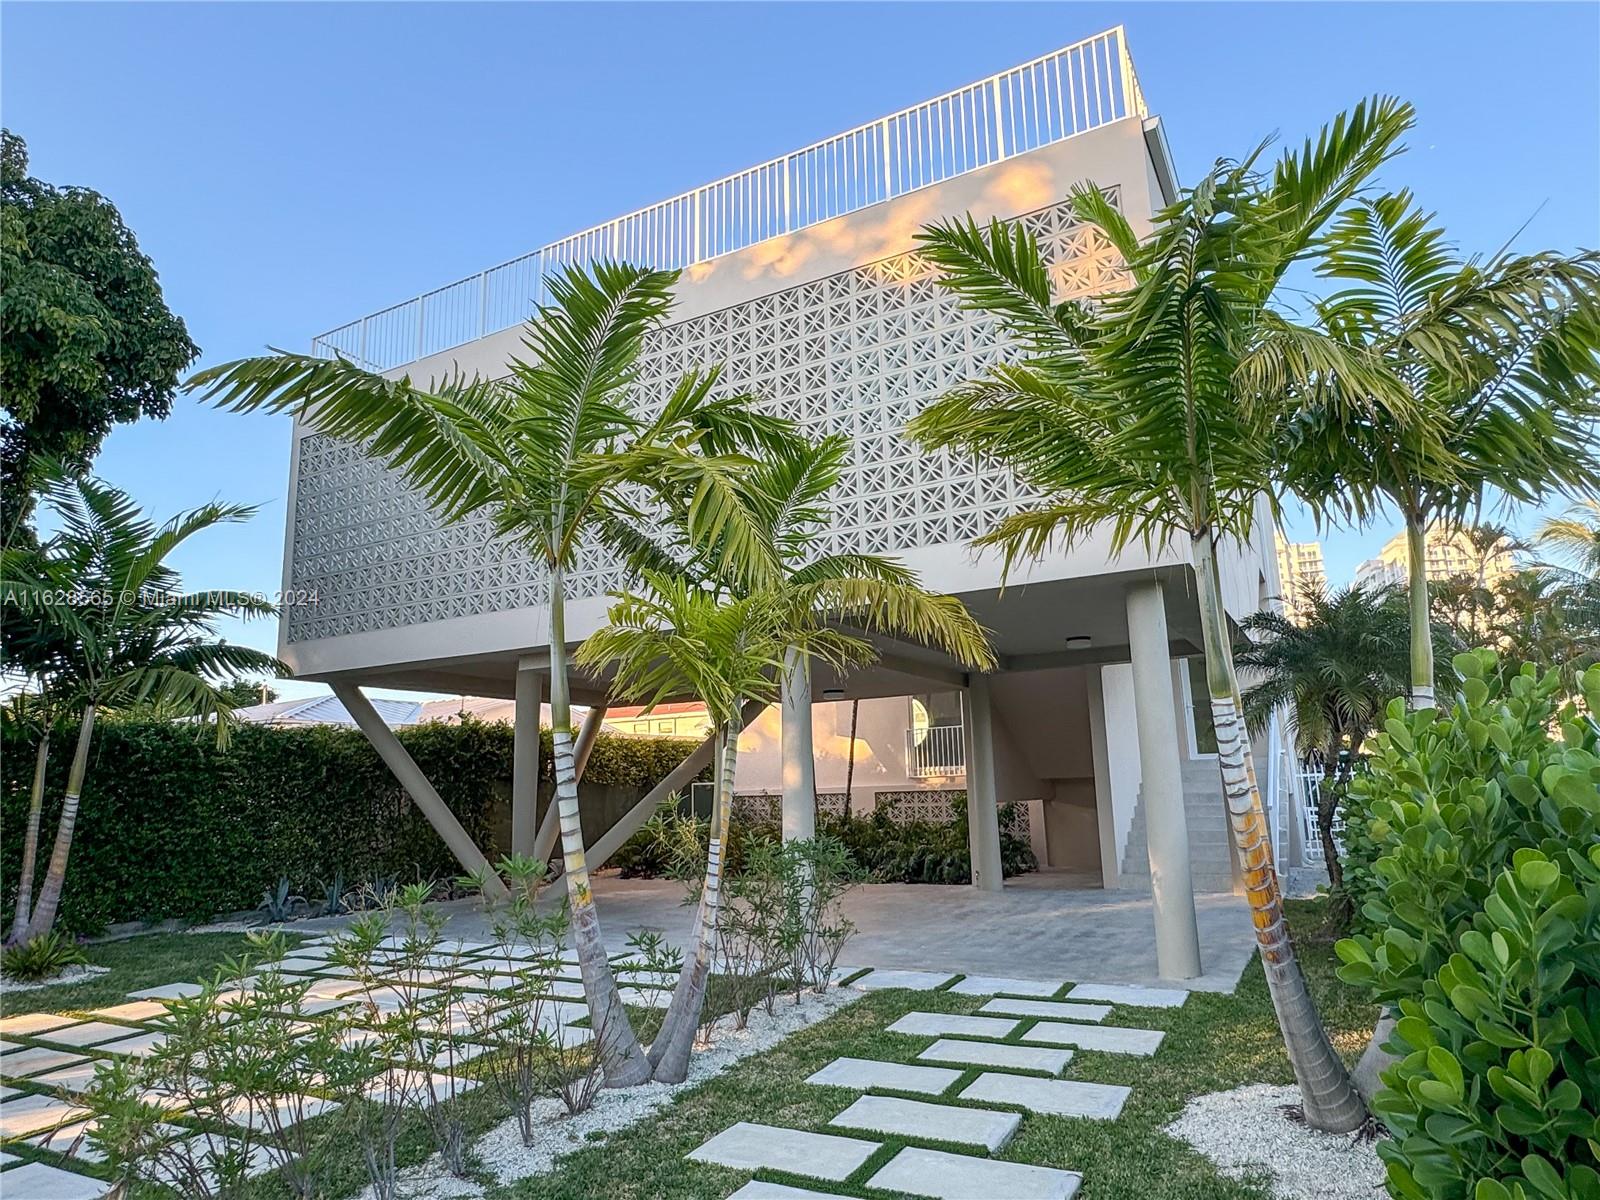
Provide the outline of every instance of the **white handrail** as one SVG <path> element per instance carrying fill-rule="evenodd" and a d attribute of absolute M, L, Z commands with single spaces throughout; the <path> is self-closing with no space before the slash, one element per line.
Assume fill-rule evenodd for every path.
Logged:
<path fill-rule="evenodd" d="M 1131 116 L 1148 115 L 1121 25 L 961 88 L 551 243 L 540 249 L 352 321 L 313 339 L 313 354 L 324 357 L 344 356 L 372 370 L 386 370 L 526 321 L 533 306 L 549 300 L 545 279 L 552 270 L 607 258 L 660 269 L 681 268 L 825 221 Z"/>

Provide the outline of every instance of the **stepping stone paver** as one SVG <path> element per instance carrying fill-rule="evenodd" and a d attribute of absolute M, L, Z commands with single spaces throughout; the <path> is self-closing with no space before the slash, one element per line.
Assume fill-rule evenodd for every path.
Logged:
<path fill-rule="evenodd" d="M 1067 995 L 1068 999 L 1093 1001 L 1147 1007 L 1182 1007 L 1190 993 L 1184 989 L 1152 987 L 1141 985 L 1094 984 L 1078 984 Z"/>
<path fill-rule="evenodd" d="M 986 1072 L 960 1093 L 961 1099 L 1017 1105 L 1032 1111 L 1059 1116 L 1116 1119 L 1131 1092 L 1129 1087 L 1071 1080 L 1050 1079 Z"/>
<path fill-rule="evenodd" d="M 132 999 L 177 999 L 198 995 L 203 989 L 201 984 L 189 982 L 180 982 L 127 993 Z"/>
<path fill-rule="evenodd" d="M 1151 1057 L 1155 1053 L 1165 1036 L 1164 1031 L 1088 1025 L 1079 1025 L 1056 1022 L 1041 1021 L 1023 1035 L 1023 1041 L 1072 1046 L 1084 1049 Z"/>
<path fill-rule="evenodd" d="M 31 1036 L 50 1030 L 77 1023 L 80 1018 L 45 1012 L 35 1012 L 18 1014 L 0 1019 L 0 1034 Z"/>
<path fill-rule="evenodd" d="M 94 1011 L 87 1014 L 92 1018 L 139 1022 L 167 1016 L 168 1010 L 166 1005 L 154 1000 L 141 1000 Z"/>
<path fill-rule="evenodd" d="M 887 1031 L 922 1036 L 962 1035 L 1000 1039 L 1012 1033 L 1021 1022 L 1013 1019 L 926 1012 L 912 1012 L 906 1014 L 887 1027 Z"/>
<path fill-rule="evenodd" d="M 84 1060 L 81 1052 L 35 1047 L 0 1056 L 0 1073 L 15 1077 L 26 1077 L 50 1070 L 76 1064 Z"/>
<path fill-rule="evenodd" d="M 951 993 L 966 995 L 992 995 L 1009 994 L 1042 998 L 1055 995 L 1064 985 L 1064 981 L 1039 981 L 1005 977 L 969 975 L 949 989 Z"/>
<path fill-rule="evenodd" d="M 162 1045 L 167 1040 L 167 1034 L 162 1032 L 147 1032 L 96 1046 L 96 1052 L 141 1057 Z"/>
<path fill-rule="evenodd" d="M 45 1148 L 81 1162 L 99 1163 L 105 1161 L 105 1154 L 92 1144 L 87 1135 L 93 1121 L 79 1121 L 28 1139 L 30 1145 Z"/>
<path fill-rule="evenodd" d="M 1100 1022 L 1112 1012 L 1111 1006 L 1040 1000 L 996 998 L 987 1002 L 979 1009 L 979 1013 L 990 1013 L 1053 1018 L 1061 1020 L 1088 1022 Z"/>
<path fill-rule="evenodd" d="M 98 1065 L 102 1060 L 90 1060 L 86 1059 L 75 1065 L 59 1069 L 32 1077 L 31 1082 L 45 1086 L 59 1088 L 69 1092 L 77 1092 L 86 1089 L 94 1080 Z"/>
<path fill-rule="evenodd" d="M 1076 1172 L 910 1147 L 902 1150 L 866 1182 L 869 1187 L 947 1200 L 971 1200 L 1003 1197 L 1007 1200 L 1069 1200 L 1077 1191 L 1083 1177 Z"/>
<path fill-rule="evenodd" d="M 107 1194 L 111 1185 L 102 1180 L 64 1170 L 41 1163 L 31 1162 L 7 1171 L 0 1179 L 7 1200 L 94 1200 Z"/>
<path fill-rule="evenodd" d="M 932 990 L 940 987 L 955 977 L 952 973 L 908 970 L 876 970 L 848 985 L 860 990 L 874 990 L 894 988 L 903 988 L 921 990 Z"/>
<path fill-rule="evenodd" d="M 829 1121 L 830 1125 L 870 1132 L 979 1146 L 993 1154 L 1010 1140 L 1022 1118 L 1016 1113 L 923 1102 L 892 1097 L 865 1095 Z"/>
<path fill-rule="evenodd" d="M 651 989 L 628 986 L 619 987 L 619 994 L 624 1003 L 653 1008 L 666 1008 L 671 1005 L 672 992 L 664 989 Z"/>
<path fill-rule="evenodd" d="M 786 1185 L 753 1180 L 727 1198 L 727 1200 L 840 1200 L 835 1194 L 818 1192 Z"/>
<path fill-rule="evenodd" d="M 856 1138 L 813 1133 L 741 1121 L 706 1142 L 685 1156 L 692 1160 L 747 1170 L 767 1168 L 838 1182 L 848 1178 L 879 1149 L 880 1143 Z"/>
<path fill-rule="evenodd" d="M 1002 1044 L 955 1039 L 941 1039 L 920 1053 L 918 1059 L 993 1067 L 1005 1070 L 1033 1070 L 1058 1075 L 1072 1058 L 1072 1050 L 1008 1044 Z"/>
<path fill-rule="evenodd" d="M 811 1084 L 862 1090 L 876 1088 L 938 1095 L 953 1085 L 963 1072 L 949 1068 L 923 1067 L 846 1057 L 835 1060 L 805 1080 Z"/>
<path fill-rule="evenodd" d="M 32 1095 L 0 1103 L 0 1139 L 23 1137 L 64 1124 L 84 1119 L 90 1115 L 85 1109 L 49 1095 Z"/>
<path fill-rule="evenodd" d="M 68 1046 L 81 1047 L 93 1046 L 100 1043 L 128 1037 L 142 1031 L 128 1026 L 96 1021 L 60 1029 L 41 1036 L 41 1040 Z"/>

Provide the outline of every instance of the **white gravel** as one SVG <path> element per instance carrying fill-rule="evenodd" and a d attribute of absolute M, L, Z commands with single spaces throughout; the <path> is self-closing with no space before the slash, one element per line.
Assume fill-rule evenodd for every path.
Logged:
<path fill-rule="evenodd" d="M 0 994 L 9 994 L 35 990 L 48 987 L 77 983 L 109 972 L 109 967 L 87 964 L 75 964 L 67 967 L 54 976 L 42 980 L 32 981 L 15 980 L 0 974 Z"/>
<path fill-rule="evenodd" d="M 727 1017 L 714 1032 L 710 1046 L 696 1046 L 686 1081 L 676 1085 L 651 1083 L 628 1089 L 603 1089 L 591 1109 L 570 1118 L 557 1100 L 542 1101 L 537 1108 L 539 1135 L 535 1146 L 524 1146 L 516 1119 L 511 1117 L 479 1138 L 471 1148 L 479 1163 L 498 1185 L 551 1171 L 558 1158 L 590 1144 L 590 1133 L 608 1134 L 639 1123 L 670 1102 L 677 1093 L 710 1079 L 744 1058 L 768 1050 L 793 1033 L 822 1020 L 861 998 L 857 993 L 835 988 L 820 997 L 808 992 L 799 1006 L 781 998 L 774 1017 L 757 1009 L 745 1030 L 735 1030 Z M 484 1195 L 483 1188 L 448 1174 L 437 1154 L 421 1165 L 401 1172 L 400 1193 L 411 1200 L 447 1200 Z M 362 1193 L 362 1200 L 371 1200 L 371 1189 Z"/>
<path fill-rule="evenodd" d="M 1274 1200 L 1371 1200 L 1384 1194 L 1384 1168 L 1372 1141 L 1317 1131 L 1287 1118 L 1281 1107 L 1301 1102 L 1298 1088 L 1256 1084 L 1194 1098 L 1167 1131 L 1211 1159 L 1223 1174 L 1233 1178 L 1269 1181 Z"/>

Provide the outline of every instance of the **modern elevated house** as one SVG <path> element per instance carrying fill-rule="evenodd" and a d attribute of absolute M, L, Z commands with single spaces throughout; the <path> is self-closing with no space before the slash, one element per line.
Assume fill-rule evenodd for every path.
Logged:
<path fill-rule="evenodd" d="M 751 393 L 817 435 L 846 433 L 855 449 L 836 499 L 825 548 L 898 555 L 933 588 L 959 596 L 993 633 L 1001 665 L 992 675 L 971 675 L 926 647 L 885 641 L 880 662 L 845 679 L 813 678 L 818 698 L 961 696 L 938 728 L 957 723 L 978 887 L 1000 888 L 996 802 L 1023 801 L 1036 846 L 1066 884 L 1149 889 L 1188 899 L 1189 890 L 1233 890 L 1234 870 L 1206 716 L 1193 707 L 1201 635 L 1187 546 L 1112 556 L 1101 539 L 1056 552 L 1003 585 L 999 558 L 974 554 L 968 542 L 1025 501 L 1017 482 L 992 465 L 919 450 L 901 431 L 921 406 L 1007 353 L 992 320 L 960 309 L 914 252 L 914 235 L 928 222 L 954 216 L 1022 218 L 1047 250 L 1060 296 L 1088 296 L 1123 284 L 1123 266 L 1109 244 L 1073 218 L 1065 198 L 1082 181 L 1104 189 L 1140 231 L 1177 192 L 1162 122 L 1147 111 L 1122 30 L 1117 29 L 573 236 L 319 336 L 315 350 L 423 383 L 452 372 L 500 376 L 552 268 L 607 257 L 684 270 L 670 322 L 650 337 L 638 379 L 646 403 L 690 366 L 723 364 L 722 387 Z M 298 425 L 293 442 L 285 575 L 286 589 L 315 599 L 286 611 L 279 652 L 300 677 L 330 681 L 348 705 L 363 685 L 518 698 L 523 780 L 531 780 L 537 741 L 531 735 L 547 661 L 546 579 L 482 517 L 445 525 L 395 476 L 355 448 Z M 1278 595 L 1270 519 L 1254 544 L 1228 547 L 1224 570 L 1227 610 L 1237 620 Z M 568 634 L 577 642 L 603 621 L 608 593 L 627 582 L 619 565 L 600 552 L 588 554 L 571 580 L 586 598 L 568 606 Z M 795 733 L 784 748 L 781 777 L 746 783 L 783 792 L 785 829 L 806 831 L 816 785 Z M 1256 747 L 1269 806 L 1289 792 L 1285 741 L 1273 730 Z M 534 845 L 531 788 L 519 781 L 518 845 Z M 591 864 L 604 859 L 642 816 L 591 846 Z M 575 703 L 604 703 L 603 689 L 577 681 Z M 780 723 L 772 713 L 746 735 L 778 739 Z M 836 703 L 818 742 L 841 733 Z"/>

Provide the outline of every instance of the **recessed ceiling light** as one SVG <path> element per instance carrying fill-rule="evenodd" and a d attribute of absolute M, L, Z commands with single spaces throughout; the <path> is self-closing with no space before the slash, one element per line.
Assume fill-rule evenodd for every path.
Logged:
<path fill-rule="evenodd" d="M 1089 648 L 1092 643 L 1092 638 L 1087 635 L 1076 635 L 1065 638 L 1065 646 L 1070 650 L 1079 650 Z"/>

